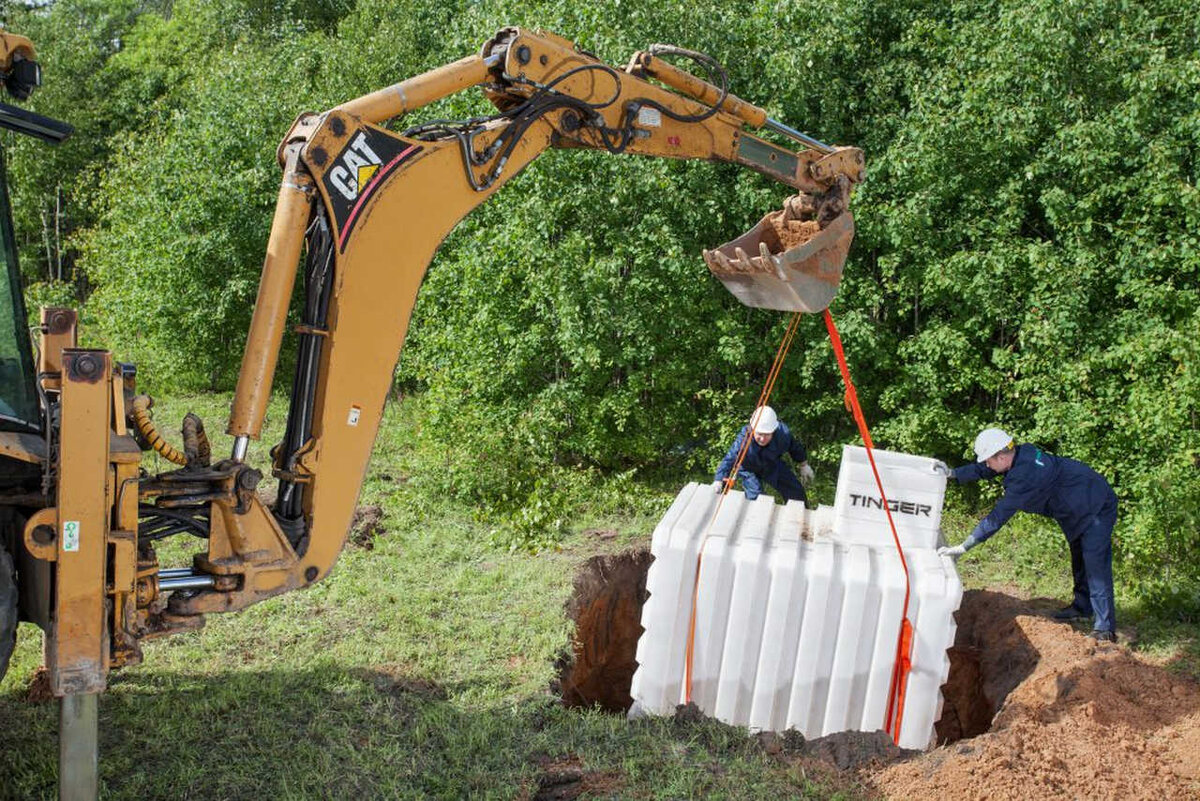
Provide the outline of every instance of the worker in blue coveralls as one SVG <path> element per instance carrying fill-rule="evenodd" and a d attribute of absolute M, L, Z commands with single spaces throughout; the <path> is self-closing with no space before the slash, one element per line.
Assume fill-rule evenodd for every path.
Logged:
<path fill-rule="evenodd" d="M 1030 444 L 1014 445 L 1012 437 L 1001 429 L 989 428 L 979 434 L 974 444 L 977 461 L 946 471 L 961 484 L 1003 475 L 1004 495 L 964 541 L 956 546 L 939 548 L 938 553 L 957 560 L 966 551 L 989 538 L 1018 511 L 1037 513 L 1055 519 L 1063 530 L 1070 548 L 1074 586 L 1074 600 L 1069 606 L 1053 614 L 1054 619 L 1069 620 L 1094 616 L 1092 637 L 1101 641 L 1115 642 L 1115 610 L 1112 565 L 1112 534 L 1117 514 L 1117 497 L 1107 480 L 1087 465 L 1072 459 L 1056 456 Z"/>
<path fill-rule="evenodd" d="M 761 494 L 763 482 L 777 489 L 785 500 L 806 501 L 805 486 L 813 480 L 814 472 L 807 462 L 806 448 L 779 419 L 775 411 L 769 405 L 756 408 L 749 424 L 742 429 L 717 469 L 713 486 L 719 494 L 740 477 L 747 500 L 753 500 Z M 747 437 L 753 437 L 736 477 L 730 478 L 730 474 Z M 781 460 L 788 453 L 798 465 L 799 479 L 788 465 Z"/>

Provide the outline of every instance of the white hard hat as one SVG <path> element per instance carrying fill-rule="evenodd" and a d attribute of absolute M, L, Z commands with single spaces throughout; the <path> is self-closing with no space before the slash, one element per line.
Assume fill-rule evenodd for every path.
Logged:
<path fill-rule="evenodd" d="M 779 421 L 776 413 L 771 406 L 762 406 L 757 408 L 751 420 L 752 431 L 756 434 L 772 434 L 779 426 Z"/>
<path fill-rule="evenodd" d="M 1013 438 L 1000 428 L 987 428 L 980 432 L 973 443 L 978 462 L 984 462 L 991 457 L 1013 445 Z"/>

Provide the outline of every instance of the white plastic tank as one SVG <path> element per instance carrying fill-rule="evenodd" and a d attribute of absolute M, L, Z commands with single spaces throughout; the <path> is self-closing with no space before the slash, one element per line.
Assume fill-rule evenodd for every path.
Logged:
<path fill-rule="evenodd" d="M 729 492 L 714 519 L 719 497 L 708 484 L 690 484 L 682 490 L 654 532 L 645 606 L 632 686 L 633 714 L 670 714 L 685 698 L 685 666 L 693 593 L 697 580 L 692 699 L 703 712 L 731 724 L 775 732 L 793 728 L 810 738 L 848 730 L 875 731 L 884 727 L 905 591 L 904 572 L 887 525 L 836 514 L 827 506 L 808 511 L 799 501 L 780 505 L 766 494 L 751 502 L 740 492 Z M 956 634 L 953 614 L 961 601 L 962 587 L 951 559 L 936 556 L 936 527 L 932 537 L 909 537 L 929 545 L 904 544 L 912 586 L 908 613 L 915 635 L 899 742 L 905 748 L 927 748 L 934 740 L 934 724 L 941 713 L 941 687 L 950 669 L 946 653 Z M 927 492 L 927 476 L 946 481 L 931 468 L 932 460 L 890 453 L 930 464 L 893 462 L 884 486 L 889 498 L 905 496 L 907 473 Z M 937 495 L 935 518 L 940 521 L 941 495 Z"/>
<path fill-rule="evenodd" d="M 901 543 L 905 547 L 933 548 L 937 546 L 947 478 L 933 470 L 938 461 L 931 458 L 875 449 L 873 453 Z M 876 541 L 882 532 L 891 541 L 886 515 L 876 481 L 864 447 L 844 445 L 834 505 L 834 528 L 842 541 L 871 543 Z"/>

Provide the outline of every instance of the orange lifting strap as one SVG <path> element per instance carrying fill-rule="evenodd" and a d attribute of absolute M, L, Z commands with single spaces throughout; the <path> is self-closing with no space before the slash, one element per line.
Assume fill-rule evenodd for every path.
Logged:
<path fill-rule="evenodd" d="M 885 719 L 885 728 L 895 743 L 899 741 L 908 676 L 911 670 L 912 626 L 908 618 L 908 610 L 911 590 L 907 564 L 873 454 L 873 444 L 850 374 L 840 337 L 830 311 L 827 307 L 823 315 L 845 386 L 845 404 L 852 413 L 864 443 L 905 576 L 906 590 Z M 687 640 L 685 667 L 685 703 L 691 703 L 695 629 L 701 560 L 704 546 L 724 499 L 736 477 L 749 447 L 752 432 L 748 432 L 698 551 Z M 800 313 L 796 313 L 791 320 L 778 349 L 770 372 L 755 408 L 764 406 L 768 402 L 798 326 Z"/>
<path fill-rule="evenodd" d="M 748 430 L 729 477 L 722 489 L 721 496 L 711 518 L 698 550 L 696 567 L 694 579 L 685 658 L 685 703 L 692 703 L 692 683 L 695 629 L 701 559 L 704 546 L 726 496 L 735 481 L 753 436 L 753 432 Z M 778 349 L 770 372 L 759 397 L 756 409 L 766 404 L 769 399 L 799 324 L 801 313 L 797 312 L 793 315 Z"/>
<path fill-rule="evenodd" d="M 846 388 L 845 395 L 846 405 L 852 413 L 864 443 L 904 573 L 906 586 L 901 627 L 898 638 L 885 721 L 885 729 L 895 742 L 899 743 L 902 716 L 908 676 L 911 670 L 911 653 L 913 630 L 908 617 L 910 594 L 910 583 L 907 564 L 873 455 L 873 444 L 866 421 L 858 401 L 855 387 L 852 381 L 839 334 L 830 311 L 827 307 L 823 316 Z"/>

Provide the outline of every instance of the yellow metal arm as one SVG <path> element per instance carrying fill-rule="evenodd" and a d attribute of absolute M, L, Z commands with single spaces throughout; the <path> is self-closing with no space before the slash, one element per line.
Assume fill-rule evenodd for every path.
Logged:
<path fill-rule="evenodd" d="M 0 71 L 8 71 L 16 61 L 21 60 L 36 61 L 36 54 L 32 41 L 26 37 L 0 30 Z"/>
<path fill-rule="evenodd" d="M 792 150 L 750 134 L 744 127 L 773 127 L 764 111 L 650 54 L 638 54 L 626 70 L 614 69 L 553 34 L 504 28 L 475 55 L 338 106 L 325 114 L 301 116 L 280 148 L 284 179 L 228 431 L 237 439 L 232 460 L 212 468 L 224 495 L 212 500 L 209 554 L 196 560 L 200 570 L 238 580 L 172 601 L 171 613 L 186 615 L 235 609 L 326 576 L 344 545 L 388 391 L 423 276 L 439 244 L 455 225 L 549 147 L 586 148 L 647 156 L 728 161 L 746 166 L 803 193 L 779 215 L 812 228 L 811 254 L 784 262 L 789 246 L 770 231 L 752 233 L 709 255 L 710 269 L 748 303 L 806 310 L 826 306 L 836 290 L 853 226 L 846 208 L 851 186 L 862 178 L 862 153 L 854 148 L 829 148 L 820 144 Z M 287 436 L 273 454 L 280 496 L 270 511 L 252 494 L 257 474 L 242 464 L 248 440 L 259 436 L 299 259 L 307 236 L 306 299 Z M 398 134 L 377 125 L 471 86 L 480 86 L 499 112 L 489 119 L 415 125 Z"/>

